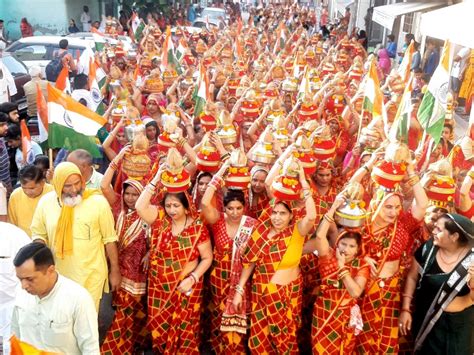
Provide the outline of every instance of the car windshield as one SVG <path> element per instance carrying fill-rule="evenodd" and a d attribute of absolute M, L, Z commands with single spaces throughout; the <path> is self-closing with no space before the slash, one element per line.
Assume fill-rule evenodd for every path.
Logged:
<path fill-rule="evenodd" d="M 211 19 L 224 19 L 225 17 L 225 12 L 226 11 L 222 10 L 204 9 L 201 14 L 202 15 L 200 16 L 205 18 L 207 16 Z"/>
<path fill-rule="evenodd" d="M 9 55 L 8 56 L 4 56 L 0 59 L 4 62 L 3 63 L 8 69 L 12 75 L 12 76 L 16 76 L 23 75 L 27 74 L 27 70 L 25 66 L 15 58 Z"/>

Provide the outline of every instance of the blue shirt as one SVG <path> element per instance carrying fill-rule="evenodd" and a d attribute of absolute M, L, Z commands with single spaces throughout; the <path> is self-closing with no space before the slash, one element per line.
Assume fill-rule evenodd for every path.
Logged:
<path fill-rule="evenodd" d="M 390 58 L 395 58 L 397 53 L 397 43 L 395 42 L 388 42 L 386 49 L 387 49 L 388 53 Z"/>
<path fill-rule="evenodd" d="M 436 49 L 434 49 L 429 56 L 427 60 L 423 72 L 429 75 L 432 75 L 434 72 L 439 63 L 440 58 L 439 53 Z"/>

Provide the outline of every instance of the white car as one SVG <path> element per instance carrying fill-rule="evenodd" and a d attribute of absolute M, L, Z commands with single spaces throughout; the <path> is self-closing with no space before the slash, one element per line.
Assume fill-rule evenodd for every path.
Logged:
<path fill-rule="evenodd" d="M 209 18 L 209 20 L 219 20 L 223 22 L 227 23 L 229 19 L 225 9 L 221 8 L 211 7 L 205 7 L 201 12 L 199 16 L 199 17 L 204 18 L 204 19 Z"/>
<path fill-rule="evenodd" d="M 131 38 L 128 36 L 119 35 L 116 39 L 106 36 L 101 37 L 103 40 L 111 45 L 115 46 L 118 42 L 119 41 L 123 44 L 123 48 L 125 51 L 129 51 L 134 45 Z M 76 32 L 78 33 L 73 33 L 66 35 L 67 39 L 72 38 L 76 38 L 90 41 L 94 41 L 93 33 L 89 32 Z"/>
<path fill-rule="evenodd" d="M 93 51 L 95 51 L 95 42 L 92 40 L 69 37 L 53 36 L 31 36 L 33 37 L 22 38 L 10 45 L 6 50 L 19 59 L 29 68 L 34 65 L 38 65 L 44 70 L 46 66 L 53 58 L 53 54 L 59 50 L 59 42 L 63 39 L 67 39 L 69 43 L 68 48 L 69 53 L 75 58 L 81 55 L 83 51 L 89 48 Z"/>

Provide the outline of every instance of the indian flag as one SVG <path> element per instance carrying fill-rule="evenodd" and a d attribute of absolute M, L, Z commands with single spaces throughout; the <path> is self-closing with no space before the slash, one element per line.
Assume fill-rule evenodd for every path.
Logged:
<path fill-rule="evenodd" d="M 409 80 L 411 72 L 411 68 L 413 55 L 415 51 L 414 41 L 412 40 L 405 52 L 401 63 L 398 69 L 398 73 L 406 84 L 408 80 Z"/>
<path fill-rule="evenodd" d="M 104 71 L 99 67 L 98 69 L 95 60 L 91 57 L 89 67 L 89 86 L 91 94 L 93 106 L 91 109 L 97 113 L 101 115 L 105 113 L 105 106 L 103 102 L 103 97 L 101 92 L 101 88 L 105 85 L 106 79 L 106 75 Z"/>
<path fill-rule="evenodd" d="M 95 43 L 95 47 L 98 52 L 104 51 L 102 50 L 104 49 L 106 42 L 105 38 L 105 34 L 101 32 L 94 27 L 91 27 L 90 33 L 91 32 Z"/>
<path fill-rule="evenodd" d="M 59 353 L 40 350 L 33 346 L 27 343 L 20 340 L 14 335 L 12 335 L 10 339 L 11 353 L 13 355 L 59 355 L 57 354 Z M 9 339 L 5 339 L 6 342 Z"/>
<path fill-rule="evenodd" d="M 180 64 L 175 55 L 174 46 L 173 42 L 171 38 L 171 30 L 169 25 L 166 30 L 166 36 L 165 40 L 163 44 L 162 53 L 162 59 L 161 66 L 162 70 L 165 70 L 168 66 L 169 64 L 173 64 L 178 74 L 182 74 L 182 70 Z"/>
<path fill-rule="evenodd" d="M 300 72 L 298 62 L 298 54 L 295 54 L 295 56 L 293 64 L 293 77 L 297 79 L 299 78 Z"/>
<path fill-rule="evenodd" d="M 48 143 L 50 148 L 64 148 L 70 151 L 81 148 L 87 150 L 95 157 L 101 157 L 96 141 L 95 137 L 99 129 L 106 123 L 106 119 L 85 107 L 67 95 L 48 84 L 48 104 L 49 126 L 49 132 Z"/>
<path fill-rule="evenodd" d="M 37 111 L 38 119 L 39 137 L 38 142 L 44 150 L 46 148 L 46 144 L 48 139 L 48 112 L 46 100 L 40 87 L 39 83 L 36 84 L 37 92 Z"/>
<path fill-rule="evenodd" d="M 409 77 L 409 81 L 405 88 L 403 95 L 401 100 L 393 123 L 390 129 L 389 136 L 389 140 L 393 142 L 399 141 L 404 143 L 408 143 L 408 134 L 412 109 L 412 105 L 411 100 L 412 90 L 413 74 Z"/>
<path fill-rule="evenodd" d="M 373 118 L 381 117 L 383 114 L 383 93 L 382 93 L 376 67 L 375 59 L 373 58 L 370 64 L 369 70 L 364 79 L 363 87 L 364 89 L 363 106 L 363 110 L 372 114 Z"/>
<path fill-rule="evenodd" d="M 275 43 L 274 49 L 273 53 L 276 54 L 278 50 L 280 50 L 284 49 L 286 43 L 287 37 L 286 39 L 286 34 L 284 22 L 282 21 L 279 27 L 277 36 L 277 40 Z"/>
<path fill-rule="evenodd" d="M 65 66 L 64 65 L 60 73 L 57 78 L 55 85 L 56 88 L 70 95 L 72 91 L 69 79 L 69 72 L 67 67 Z"/>
<path fill-rule="evenodd" d="M 437 144 L 440 139 L 444 125 L 447 101 L 447 96 L 449 89 L 450 61 L 450 53 L 451 47 L 450 42 L 446 40 L 443 50 L 440 62 L 433 75 L 430 81 L 426 92 L 421 103 L 417 114 L 419 122 L 427 134 L 431 135 L 431 136 Z"/>
<path fill-rule="evenodd" d="M 194 113 L 195 117 L 199 117 L 199 116 L 203 110 L 206 103 L 210 99 L 209 88 L 209 82 L 207 72 L 202 62 L 200 66 L 199 76 L 199 80 L 196 86 L 195 90 L 193 94 L 193 98 L 195 102 L 195 106 Z"/>
<path fill-rule="evenodd" d="M 303 77 L 299 86 L 298 95 L 298 99 L 300 99 L 304 97 L 306 94 L 306 96 L 310 95 L 310 88 L 309 71 L 308 66 L 305 66 L 304 76 Z"/>
<path fill-rule="evenodd" d="M 139 43 L 143 35 L 143 32 L 145 28 L 145 23 L 139 18 L 137 13 L 133 12 L 131 19 L 131 32 L 130 37 L 135 40 L 135 42 Z"/>
<path fill-rule="evenodd" d="M 20 124 L 21 134 L 22 150 L 23 164 L 28 165 L 33 164 L 35 159 L 35 155 L 33 150 L 32 147 L 31 137 L 28 128 L 27 128 L 25 120 L 21 120 Z"/>
<path fill-rule="evenodd" d="M 176 50 L 176 58 L 179 60 L 177 61 L 181 61 L 185 54 L 188 48 L 188 46 L 185 39 L 183 38 L 184 37 L 180 38 L 178 46 Z"/>

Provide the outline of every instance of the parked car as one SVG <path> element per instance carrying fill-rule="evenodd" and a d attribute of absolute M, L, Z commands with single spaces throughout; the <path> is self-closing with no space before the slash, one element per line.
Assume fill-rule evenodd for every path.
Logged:
<path fill-rule="evenodd" d="M 197 17 L 193 23 L 193 27 L 201 28 L 212 27 L 217 27 L 220 29 L 224 29 L 226 24 L 222 21 L 217 19 L 203 18 L 199 17 L 198 19 Z"/>
<path fill-rule="evenodd" d="M 205 19 L 207 17 L 211 20 L 219 20 L 225 22 L 223 23 L 228 23 L 229 17 L 227 14 L 225 9 L 223 8 L 209 7 L 205 7 L 201 12 L 200 17 Z"/>
<path fill-rule="evenodd" d="M 116 39 L 105 36 L 100 38 L 104 40 L 104 41 L 114 46 L 115 45 L 120 41 L 123 45 L 124 50 L 127 51 L 133 48 L 134 46 L 132 40 L 129 36 L 125 36 L 119 35 Z M 94 41 L 94 37 L 92 33 L 90 32 L 79 32 L 75 33 L 72 33 L 67 35 L 67 39 L 72 38 L 76 38 L 91 41 L 95 42 Z"/>
<path fill-rule="evenodd" d="M 25 64 L 15 57 L 10 53 L 6 52 L 2 52 L 2 56 L 0 60 L 2 60 L 3 64 L 8 70 L 14 78 L 17 93 L 11 97 L 11 101 L 17 103 L 19 112 L 22 117 L 26 112 L 27 107 L 26 98 L 23 87 L 24 84 L 31 80 L 31 78 L 28 72 L 28 69 Z"/>
<path fill-rule="evenodd" d="M 56 36 L 34 36 L 32 37 L 22 38 L 7 47 L 6 51 L 12 53 L 12 55 L 23 62 L 28 68 L 34 65 L 39 65 L 44 70 L 46 66 L 53 58 L 54 53 L 59 50 L 59 42 L 66 37 Z M 92 40 L 69 37 L 67 37 L 70 46 L 68 50 L 74 58 L 78 58 L 86 48 L 90 48 L 95 52 L 95 42 Z"/>

